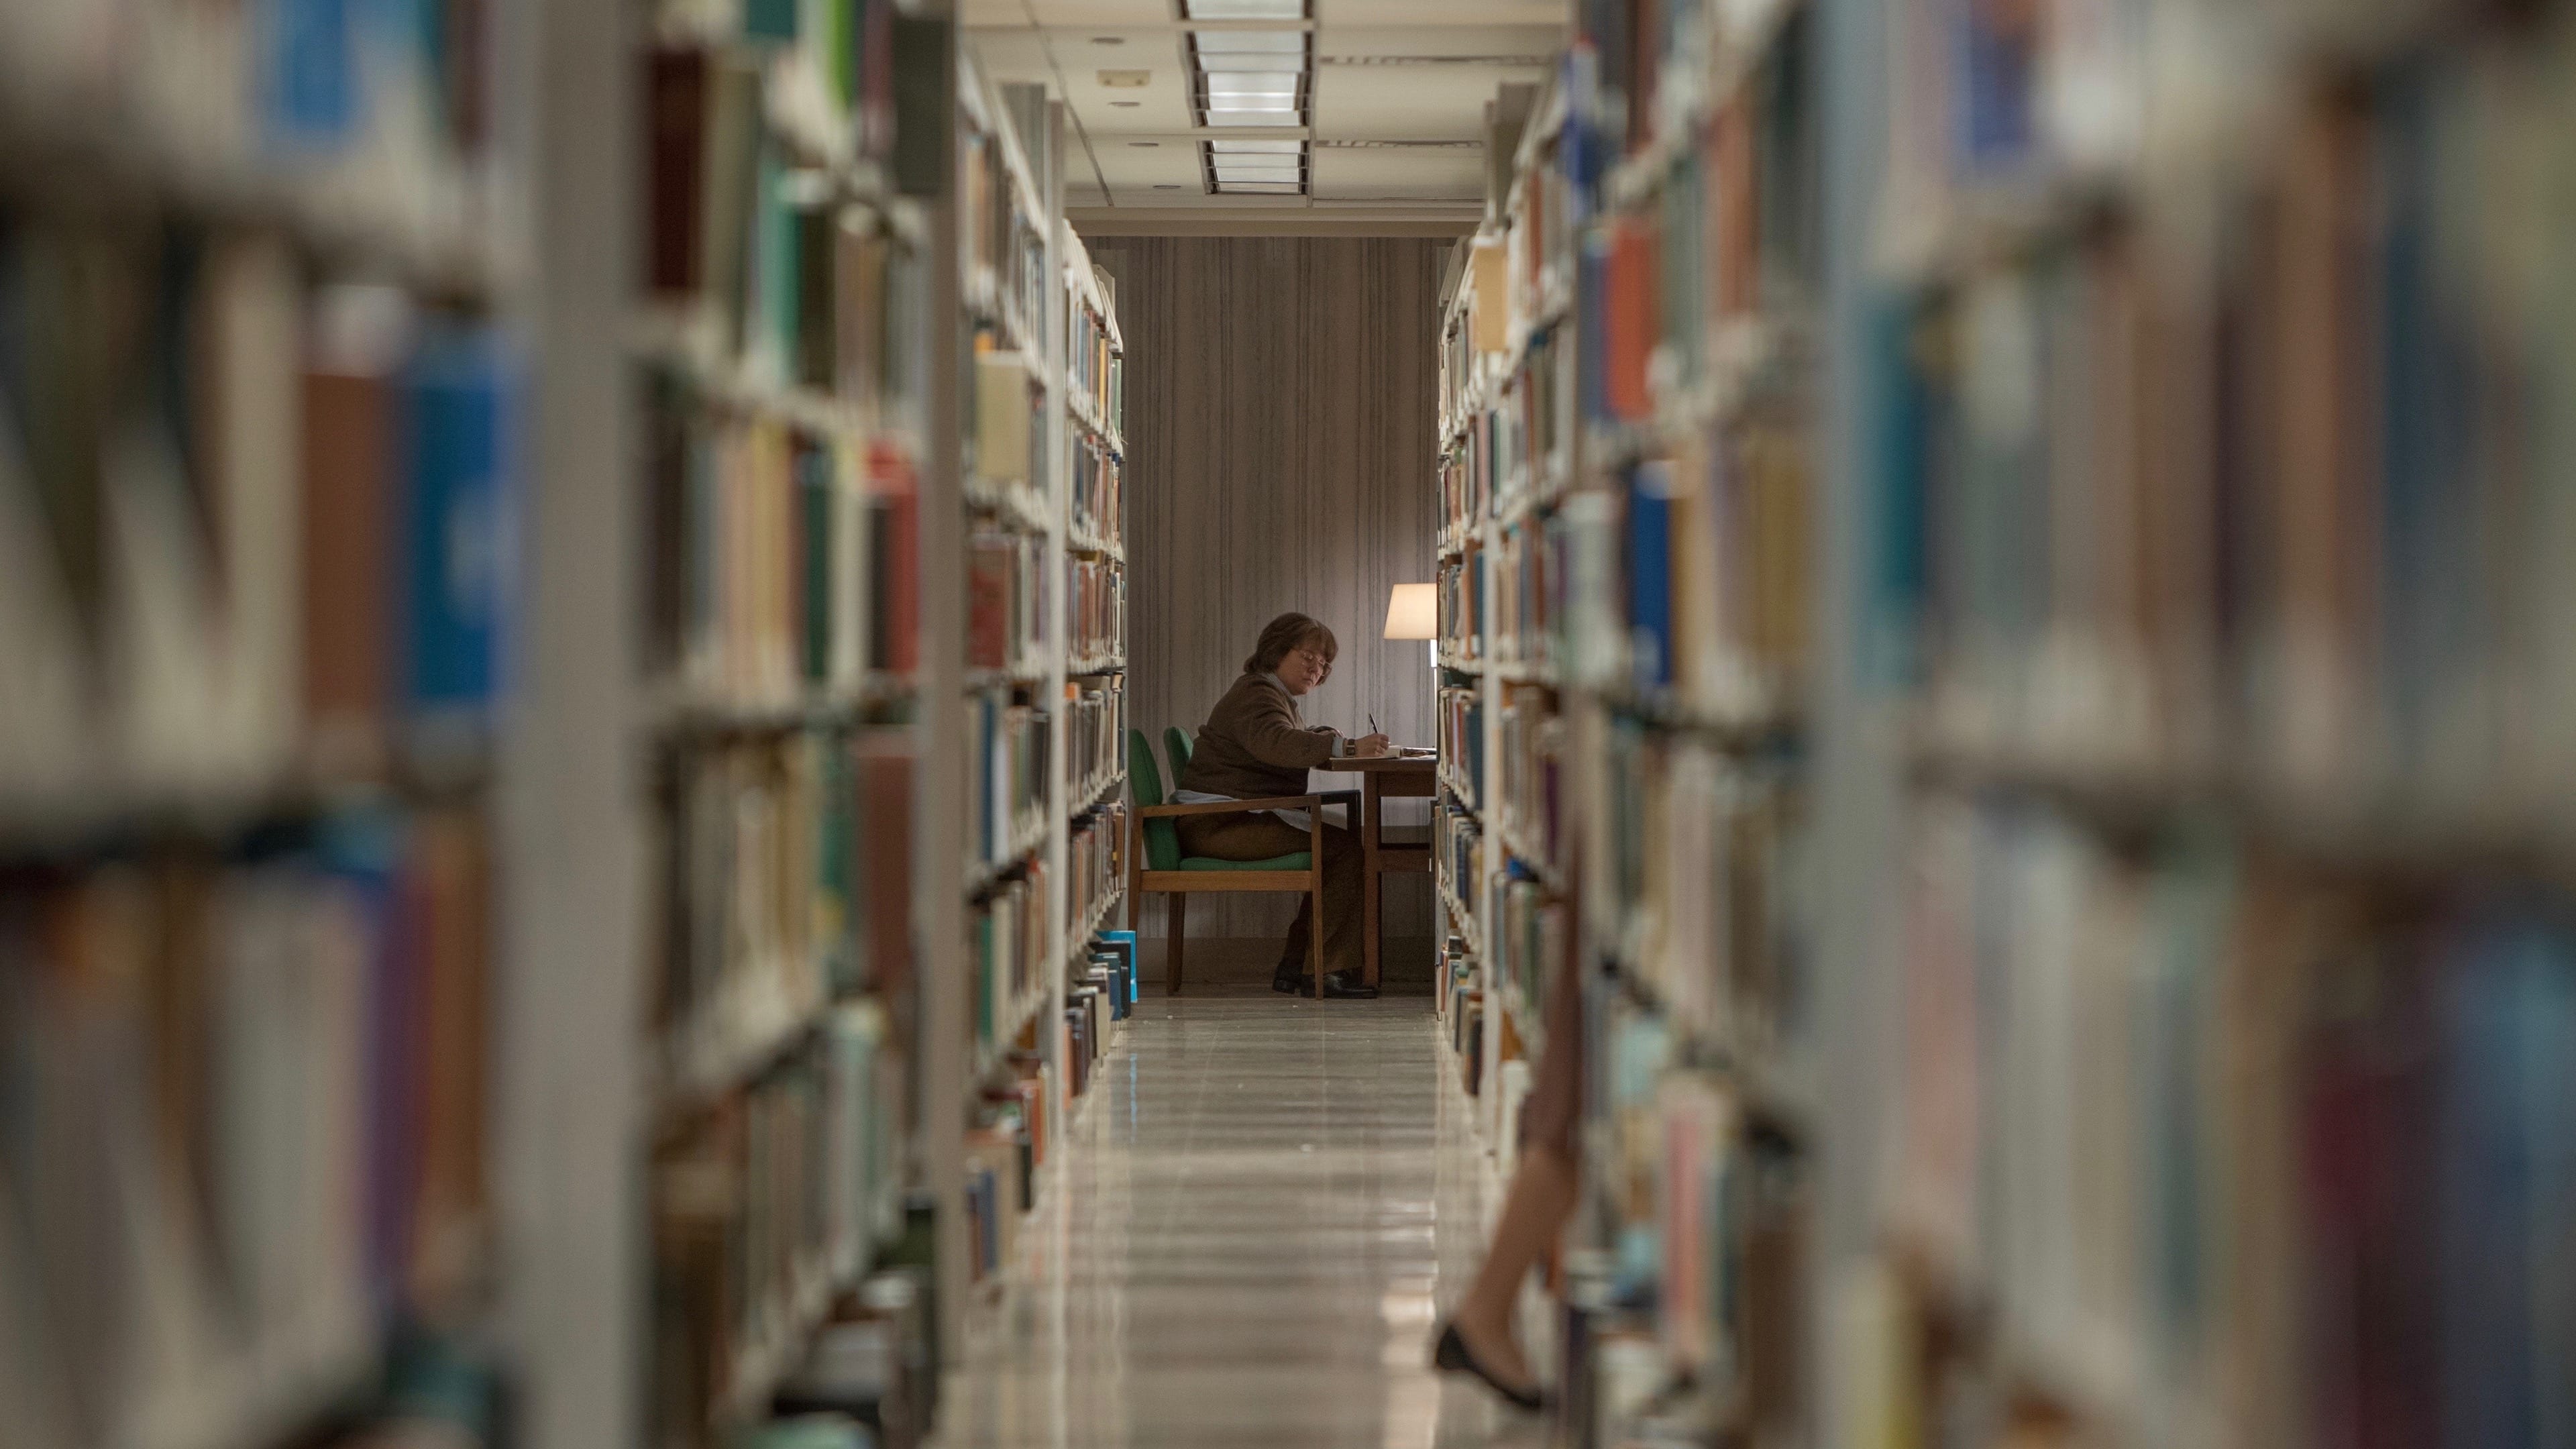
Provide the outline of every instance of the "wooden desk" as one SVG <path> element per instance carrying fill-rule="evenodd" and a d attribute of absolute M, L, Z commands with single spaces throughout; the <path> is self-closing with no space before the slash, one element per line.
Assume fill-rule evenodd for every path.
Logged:
<path fill-rule="evenodd" d="M 1364 980 L 1373 987 L 1379 983 L 1381 964 L 1381 874 L 1432 872 L 1431 845 L 1389 845 L 1381 842 L 1381 801 L 1391 798 L 1430 798 L 1437 794 L 1437 758 L 1431 755 L 1412 756 L 1390 755 L 1377 757 L 1339 757 L 1314 768 L 1329 773 L 1357 773 L 1363 776 L 1361 819 L 1357 823 L 1364 859 Z"/>

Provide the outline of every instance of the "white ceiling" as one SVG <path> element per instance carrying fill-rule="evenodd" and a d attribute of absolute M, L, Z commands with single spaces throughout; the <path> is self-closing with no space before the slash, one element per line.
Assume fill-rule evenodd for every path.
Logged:
<path fill-rule="evenodd" d="M 1315 64 L 1309 128 L 1225 133 L 1312 141 L 1309 197 L 1210 196 L 1201 177 L 1198 138 L 1191 107 L 1179 0 L 961 0 L 967 42 L 994 81 L 1042 83 L 1069 103 L 1066 205 L 1082 219 L 1106 223 L 1121 212 L 1212 220 L 1224 214 L 1256 218 L 1280 212 L 1470 222 L 1483 197 L 1483 109 L 1503 83 L 1544 80 L 1567 27 L 1565 0 L 1309 0 Z M 1147 72 L 1141 88 L 1104 86 L 1103 71 Z"/>

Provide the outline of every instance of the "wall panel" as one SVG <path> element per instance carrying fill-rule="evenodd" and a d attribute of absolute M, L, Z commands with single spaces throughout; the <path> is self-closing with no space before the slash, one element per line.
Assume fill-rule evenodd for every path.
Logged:
<path fill-rule="evenodd" d="M 1379 639 L 1391 585 L 1429 580 L 1437 517 L 1430 477 L 1435 412 L 1437 292 L 1449 242 L 1438 238 L 1110 238 L 1087 243 L 1117 281 L 1120 319 L 1132 361 L 1128 382 L 1131 718 L 1158 743 L 1167 723 L 1195 731 L 1271 617 L 1291 608 L 1317 615 L 1335 630 L 1342 648 L 1333 676 L 1302 704 L 1306 719 L 1363 734 L 1369 710 L 1399 743 L 1429 743 L 1434 736 L 1425 645 Z M 1286 927 L 1289 897 L 1192 901 L 1191 937 L 1271 937 Z M 1418 963 L 1433 926 L 1428 877 L 1389 881 L 1387 938 Z M 1356 777 L 1317 775 L 1321 789 L 1356 785 Z M 1160 933 L 1159 906 L 1143 929 Z M 1417 806 L 1397 820 L 1427 819 Z"/>

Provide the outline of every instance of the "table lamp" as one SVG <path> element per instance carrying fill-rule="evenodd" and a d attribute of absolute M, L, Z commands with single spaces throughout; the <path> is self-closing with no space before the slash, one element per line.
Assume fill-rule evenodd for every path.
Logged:
<path fill-rule="evenodd" d="M 1383 636 L 1387 640 L 1426 640 L 1434 698 L 1433 719 L 1437 720 L 1438 667 L 1437 662 L 1437 585 L 1429 583 L 1397 584 L 1392 587 Z"/>
<path fill-rule="evenodd" d="M 1436 584 L 1395 584 L 1392 589 L 1383 638 L 1391 640 L 1434 640 L 1437 634 L 1436 604 Z"/>

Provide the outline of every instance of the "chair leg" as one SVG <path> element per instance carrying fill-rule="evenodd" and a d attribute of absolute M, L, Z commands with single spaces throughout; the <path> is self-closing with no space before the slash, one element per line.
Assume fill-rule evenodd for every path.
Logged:
<path fill-rule="evenodd" d="M 1325 898 L 1321 866 L 1322 856 L 1319 849 L 1314 857 L 1317 866 L 1310 876 L 1310 891 L 1312 928 L 1309 933 L 1310 970 L 1313 978 L 1317 1003 L 1324 1002 L 1325 966 L 1323 948 L 1326 930 Z"/>
<path fill-rule="evenodd" d="M 1324 883 L 1326 859 L 1322 809 L 1309 811 L 1309 887 L 1312 928 L 1309 937 L 1310 968 L 1313 978 L 1315 999 L 1320 1006 L 1325 1000 L 1325 973 L 1322 943 L 1326 936 L 1327 920 Z"/>
<path fill-rule="evenodd" d="M 1186 905 L 1186 894 L 1179 892 L 1167 894 L 1167 995 L 1176 995 L 1180 992 L 1183 975 Z"/>

